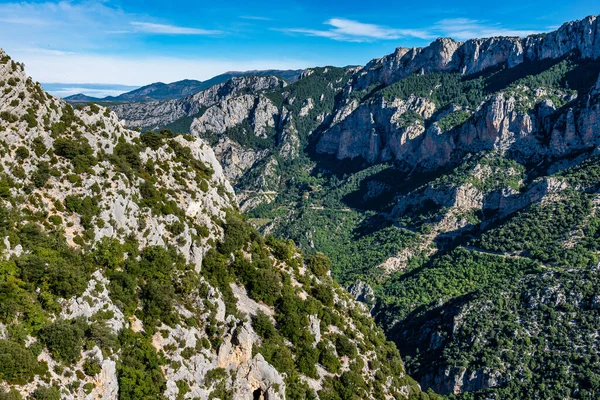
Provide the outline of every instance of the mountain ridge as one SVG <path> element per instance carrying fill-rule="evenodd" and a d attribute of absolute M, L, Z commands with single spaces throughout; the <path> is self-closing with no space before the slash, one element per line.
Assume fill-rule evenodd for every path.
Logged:
<path fill-rule="evenodd" d="M 355 69 L 313 68 L 305 70 L 298 81 L 283 88 L 233 96 L 207 108 L 193 118 L 188 132 L 209 141 L 235 189 L 241 207 L 261 231 L 294 240 L 306 252 L 324 251 L 332 260 L 332 275 L 368 305 L 377 320 L 407 357 L 407 370 L 425 387 L 459 398 L 596 398 L 600 387 L 588 379 L 598 366 L 595 309 L 597 302 L 589 284 L 597 281 L 597 171 L 600 140 L 599 113 L 600 57 L 598 17 L 592 16 L 565 24 L 554 32 L 522 38 L 476 39 L 462 43 L 442 38 L 421 49 L 403 49 Z M 577 362 L 583 349 L 592 356 L 581 363 Z M 571 366 L 572 373 L 562 373 L 558 364 Z"/>
<path fill-rule="evenodd" d="M 364 307 L 330 279 L 328 259 L 322 255 L 305 256 L 294 244 L 258 234 L 239 213 L 233 190 L 213 152 L 204 140 L 187 135 L 143 134 L 125 128 L 111 109 L 92 104 L 76 108 L 47 94 L 25 74 L 24 66 L 0 50 L 0 246 L 0 398 L 89 399 L 180 399 L 186 397 L 236 399 L 332 398 L 356 395 L 374 400 L 383 397 L 405 399 L 421 394 L 418 385 L 406 374 L 397 348 L 386 339 Z"/>
<path fill-rule="evenodd" d="M 66 101 L 74 103 L 89 102 L 147 102 L 167 100 L 172 100 L 190 96 L 196 93 L 227 81 L 232 78 L 236 77 L 256 75 L 259 76 L 267 76 L 269 75 L 278 76 L 290 82 L 296 81 L 302 70 L 252 70 L 250 71 L 229 71 L 214 77 L 205 81 L 186 79 L 170 83 L 157 82 L 149 84 L 117 96 L 109 96 L 102 98 L 87 96 L 81 93 L 65 97 Z"/>
<path fill-rule="evenodd" d="M 155 376 L 157 384 L 171 399 L 188 389 L 200 396 L 255 396 L 336 399 L 358 397 L 435 398 L 435 393 L 421 391 L 418 385 L 457 399 L 597 398 L 600 394 L 599 294 L 600 268 L 600 20 L 594 16 L 563 24 L 556 32 L 524 38 L 474 39 L 463 43 L 441 38 L 423 49 L 402 49 L 359 68 L 318 67 L 305 70 L 293 84 L 276 77 L 238 77 L 183 99 L 113 107 L 117 114 L 92 104 L 75 111 L 48 99 L 22 72 L 21 66 L 2 57 L 1 130 L 8 139 L 0 160 L 8 176 L 0 180 L 1 223 L 10 260 L 0 270 L 0 281 L 6 275 L 26 291 L 39 285 L 44 303 L 71 289 L 53 281 L 54 259 L 47 275 L 39 279 L 36 257 L 48 257 L 46 247 L 36 251 L 30 220 L 48 229 L 64 221 L 67 242 L 72 246 L 89 244 L 100 274 L 93 281 L 107 283 L 110 293 L 81 287 L 61 316 L 82 315 L 87 309 L 86 295 L 101 299 L 114 314 L 105 314 L 106 324 L 148 328 L 147 335 L 137 331 L 137 344 L 163 350 L 171 363 Z M 42 349 L 43 360 L 54 360 L 51 330 L 44 319 L 44 329 L 26 326 Z M 188 263 L 174 262 L 176 274 L 164 279 L 164 248 L 170 243 Z M 7 329 L 10 352 L 33 351 L 21 334 Z M 181 126 L 190 134 L 173 136 L 168 131 L 136 133 L 122 125 L 154 129 Z M 175 316 L 163 302 L 161 285 L 179 295 Z M 221 367 L 206 375 L 193 366 L 180 348 L 193 359 Z M 95 240 L 98 233 L 123 240 L 114 250 Z M 394 347 L 386 343 L 370 315 L 403 353 L 406 371 Z M 209 285 L 190 296 L 188 275 Z M 52 379 L 75 383 L 50 361 Z M 89 143 L 91 151 L 60 141 L 71 137 Z M 93 182 L 109 185 L 106 196 L 94 195 Z M 17 223 L 2 216 L 22 206 L 32 211 L 17 212 Z M 122 369 L 125 359 L 101 355 L 110 364 Z M 87 198 L 66 200 L 70 185 Z M 140 288 L 125 302 L 129 278 Z M 125 355 L 133 339 L 120 337 Z M 110 220 L 105 203 L 121 217 Z M 88 361 L 92 350 L 75 354 Z M 124 233 L 132 234 L 138 244 L 131 245 Z M 358 306 L 338 284 L 348 287 Z M 48 192 L 60 201 L 46 201 Z M 85 372 L 78 364 L 68 370 Z M 77 280 L 64 273 L 66 283 Z M 252 315 L 247 320 L 235 310 Z"/>

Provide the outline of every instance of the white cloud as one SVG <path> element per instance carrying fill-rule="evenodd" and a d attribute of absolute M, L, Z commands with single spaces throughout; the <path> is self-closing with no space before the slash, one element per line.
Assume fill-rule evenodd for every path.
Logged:
<path fill-rule="evenodd" d="M 498 24 L 490 23 L 489 22 L 463 18 L 456 18 L 454 19 L 443 19 L 435 24 L 434 29 L 439 32 L 443 36 L 447 36 L 457 40 L 466 40 L 476 38 L 484 38 L 500 36 L 517 37 L 523 37 L 540 32 L 529 30 L 520 30 L 505 28 Z"/>
<path fill-rule="evenodd" d="M 418 29 L 400 29 L 387 27 L 380 25 L 364 23 L 357 21 L 340 18 L 332 18 L 324 23 L 332 27 L 327 29 L 287 28 L 278 30 L 289 33 L 295 33 L 310 36 L 329 38 L 333 40 L 351 42 L 363 42 L 377 40 L 395 40 L 405 38 L 428 40 L 441 36 L 453 38 L 459 40 L 465 40 L 475 38 L 483 38 L 497 36 L 514 36 L 523 37 L 539 32 L 531 30 L 522 30 L 506 28 L 498 24 L 465 18 L 445 19 L 439 21 L 428 28 Z"/>
<path fill-rule="evenodd" d="M 17 16 L 13 17 L 4 17 L 0 18 L 0 22 L 8 24 L 25 25 L 48 25 L 48 21 L 42 20 L 43 19 L 32 18 L 26 17 Z"/>
<path fill-rule="evenodd" d="M 425 29 L 396 29 L 374 24 L 369 24 L 341 18 L 332 18 L 324 23 L 332 28 L 325 30 L 320 30 L 300 28 L 295 28 L 279 29 L 282 31 L 290 33 L 297 33 L 311 36 L 324 37 L 339 41 L 362 42 L 376 40 L 391 40 L 409 37 L 424 39 L 434 38 L 429 31 Z"/>
<path fill-rule="evenodd" d="M 129 13 L 103 0 L 53 1 L 39 3 L 20 2 L 0 3 L 0 19 L 12 22 L 0 23 L 0 45 L 16 60 L 25 62 L 27 72 L 36 80 L 41 82 L 86 83 L 118 83 L 141 86 L 158 81 L 170 82 L 188 78 L 193 79 L 206 79 L 229 70 L 264 69 L 278 68 L 287 69 L 313 66 L 316 62 L 272 57 L 248 56 L 238 61 L 225 60 L 207 55 L 185 55 L 161 56 L 162 49 L 155 49 L 155 42 L 148 44 L 148 35 L 216 35 L 224 33 L 217 30 L 181 26 L 158 21 L 151 16 Z"/>
<path fill-rule="evenodd" d="M 171 25 L 160 24 L 145 22 L 131 22 L 131 25 L 135 27 L 136 31 L 141 32 L 156 34 L 179 35 L 215 35 L 223 33 L 217 30 L 210 30 L 177 26 Z"/>
<path fill-rule="evenodd" d="M 380 39 L 396 39 L 404 37 L 414 37 L 424 39 L 430 38 L 431 36 L 429 32 L 425 30 L 411 29 L 394 29 L 372 24 L 368 24 L 346 19 L 334 18 L 326 22 L 328 24 L 335 28 L 333 31 L 340 35 L 344 36 Z"/>
<path fill-rule="evenodd" d="M 238 18 L 243 19 L 249 20 L 264 21 L 272 21 L 273 19 L 268 17 L 258 16 L 241 16 Z"/>
<path fill-rule="evenodd" d="M 0 3 L 0 45 L 8 49 L 19 49 L 27 47 L 63 49 L 94 52 L 110 49 L 114 52 L 125 47 L 140 48 L 146 35 L 217 35 L 223 32 L 203 27 L 184 27 L 156 20 L 154 17 L 127 12 L 103 0 L 59 1 L 49 1 L 38 3 L 22 2 Z M 128 34 L 127 42 L 123 42 L 123 34 Z"/>
<path fill-rule="evenodd" d="M 77 83 L 81 82 L 101 84 L 119 83 L 129 85 L 141 86 L 154 82 L 170 82 L 186 79 L 192 79 L 205 80 L 229 70 L 299 69 L 317 65 L 314 61 L 287 59 L 251 59 L 236 61 L 204 58 L 188 59 L 165 57 L 141 57 L 107 56 L 89 53 L 76 53 L 54 54 L 50 52 L 39 52 L 34 51 L 15 51 L 10 54 L 14 60 L 25 62 L 26 71 L 36 81 L 47 82 Z"/>
<path fill-rule="evenodd" d="M 120 9 L 111 7 L 106 3 L 99 0 L 86 0 L 82 2 L 59 1 L 55 2 L 50 1 L 39 3 L 17 2 L 0 4 L 0 19 L 8 21 L 0 25 L 0 31 L 1 45 L 8 49 L 28 47 L 63 49 L 97 49 L 102 46 L 118 43 L 115 38 L 111 38 L 110 31 L 120 29 L 124 26 L 129 26 L 130 21 L 139 20 L 141 16 L 125 13 Z"/>

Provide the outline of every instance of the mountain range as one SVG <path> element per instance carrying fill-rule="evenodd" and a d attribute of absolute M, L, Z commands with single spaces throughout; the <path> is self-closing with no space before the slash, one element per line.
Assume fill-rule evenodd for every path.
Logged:
<path fill-rule="evenodd" d="M 71 104 L 48 95 L 24 73 L 24 67 L 0 51 L 0 232 L 4 258 L 0 262 L 0 398 L 137 399 L 159 398 L 282 399 L 598 399 L 600 390 L 600 18 L 591 15 L 545 34 L 467 40 L 437 39 L 425 48 L 400 48 L 363 66 L 308 68 L 293 81 L 273 74 L 234 76 L 189 95 L 157 101 L 103 105 Z"/>
<path fill-rule="evenodd" d="M 401 48 L 360 68 L 308 68 L 294 84 L 255 87 L 248 81 L 249 92 L 229 91 L 200 104 L 193 113 L 172 121 L 172 103 L 161 102 L 144 106 L 119 106 L 114 110 L 127 125 L 152 129 L 171 128 L 208 140 L 234 189 L 241 208 L 261 232 L 294 241 L 306 253 L 321 251 L 332 259 L 332 276 L 371 308 L 372 315 L 402 352 L 408 372 L 425 389 L 460 398 L 596 398 L 600 393 L 598 326 L 598 221 L 597 216 L 600 131 L 600 23 L 596 15 L 565 24 L 553 32 L 520 38 L 504 37 L 458 41 L 440 38 L 424 48 Z"/>
<path fill-rule="evenodd" d="M 294 82 L 299 76 L 302 70 L 268 70 L 260 71 L 256 70 L 240 72 L 233 71 L 222 74 L 205 81 L 191 80 L 188 79 L 167 84 L 161 82 L 153 83 L 117 96 L 109 96 L 102 98 L 93 97 L 82 94 L 76 94 L 63 98 L 67 101 L 74 104 L 78 103 L 101 102 L 107 103 L 138 102 L 148 102 L 166 100 L 177 99 L 189 96 L 218 84 L 225 82 L 234 77 L 251 76 L 251 75 L 262 76 L 278 76 L 290 82 Z"/>
<path fill-rule="evenodd" d="M 0 49 L 0 248 L 0 399 L 180 399 L 184 398 L 259 399 L 360 397 L 365 399 L 406 398 L 422 393 L 417 383 L 406 375 L 399 352 L 375 324 L 367 309 L 330 278 L 330 259 L 320 253 L 306 254 L 290 242 L 260 235 L 240 214 L 234 191 L 208 143 L 191 135 L 141 134 L 127 129 L 110 109 L 91 104 L 75 108 L 63 100 L 50 96 L 24 72 L 24 67 Z"/>

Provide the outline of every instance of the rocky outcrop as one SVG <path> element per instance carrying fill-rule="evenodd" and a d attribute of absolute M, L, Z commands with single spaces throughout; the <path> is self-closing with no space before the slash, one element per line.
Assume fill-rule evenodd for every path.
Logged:
<path fill-rule="evenodd" d="M 237 97 L 222 101 L 213 107 L 211 107 L 201 116 L 195 119 L 189 132 L 193 135 L 202 137 L 205 133 L 218 134 L 222 134 L 228 129 L 235 127 L 246 121 L 252 126 L 254 132 L 245 132 L 248 134 L 253 134 L 258 137 L 265 138 L 268 136 L 268 129 L 273 130 L 275 126 L 278 113 L 278 109 L 270 100 L 263 96 L 247 95 Z"/>
<path fill-rule="evenodd" d="M 375 296 L 373 290 L 366 282 L 358 280 L 347 289 L 353 297 L 358 301 L 370 305 L 372 305 L 375 300 Z"/>
<path fill-rule="evenodd" d="M 287 83 L 282 79 L 274 76 L 247 76 L 243 77 L 234 77 L 228 81 L 214 86 L 190 96 L 181 99 L 156 102 L 120 104 L 110 107 L 123 120 L 125 125 L 131 128 L 138 128 L 155 129 L 163 127 L 184 117 L 194 117 L 210 106 L 244 93 L 253 93 L 285 87 Z"/>
<path fill-rule="evenodd" d="M 222 137 L 213 148 L 216 156 L 219 160 L 227 177 L 231 182 L 235 182 L 257 163 L 265 157 L 270 152 L 267 150 L 258 151 L 250 149 L 246 149 L 239 144 L 226 137 Z"/>
<path fill-rule="evenodd" d="M 422 386 L 433 389 L 437 393 L 451 394 L 458 395 L 467 392 L 481 391 L 499 386 L 501 383 L 499 373 L 487 370 L 482 370 L 468 371 L 463 368 L 452 368 L 445 370 L 440 370 L 437 375 L 430 374 L 423 377 L 421 381 Z"/>
<path fill-rule="evenodd" d="M 506 64 L 511 68 L 522 63 L 561 58 L 571 52 L 576 51 L 584 58 L 600 58 L 600 30 L 598 17 L 591 16 L 581 20 L 564 24 L 561 28 L 548 34 L 530 36 L 526 38 L 506 37 L 483 39 L 474 39 L 464 42 L 458 42 L 451 39 L 441 38 L 424 48 L 398 48 L 393 54 L 369 62 L 355 77 L 354 90 L 361 90 L 375 83 L 381 83 L 388 85 L 414 73 L 457 72 L 464 74 L 472 74 Z"/>
<path fill-rule="evenodd" d="M 406 153 L 409 158 L 424 138 L 420 137 L 426 132 L 422 121 L 431 117 L 435 110 L 435 105 L 432 101 L 412 95 L 407 101 L 397 98 L 389 101 L 383 97 L 359 106 L 352 112 L 341 112 L 341 115 L 348 114 L 346 118 L 338 117 L 340 121 L 324 133 L 317 145 L 317 151 L 321 153 L 334 154 L 340 159 L 361 157 L 369 162 L 384 161 L 394 158 L 401 158 Z"/>
<path fill-rule="evenodd" d="M 140 176 L 122 180 L 123 170 L 112 160 L 122 148 L 135 149 L 134 141 L 139 141 L 139 133 L 127 130 L 119 121 L 115 114 L 104 108 L 89 106 L 74 110 L 67 103 L 47 95 L 27 77 L 20 66 L 10 61 L 6 64 L 0 64 L 0 81 L 15 83 L 0 95 L 2 143 L 9 147 L 31 149 L 34 143 L 44 151 L 28 151 L 27 157 L 19 163 L 25 175 L 15 174 L 15 150 L 3 154 L 0 159 L 4 172 L 24 186 L 31 185 L 39 164 L 53 162 L 53 167 L 65 174 L 46 175 L 47 185 L 35 189 L 36 196 L 40 196 L 40 212 L 69 223 L 65 233 L 70 244 L 80 242 L 85 230 L 96 242 L 107 236 L 113 238 L 123 235 L 133 235 L 143 246 L 164 245 L 171 241 L 179 243 L 178 248 L 188 261 L 200 266 L 210 238 L 218 238 L 221 234 L 214 218 L 223 218 L 225 209 L 235 206 L 233 190 L 211 148 L 201 139 L 187 140 L 180 136 L 162 143 L 155 149 L 148 147 L 132 150 L 138 152 L 132 159 L 137 166 L 152 164 L 160 167 L 155 176 L 162 180 L 157 189 L 179 193 L 164 199 L 180 210 L 182 217 L 164 215 L 156 210 L 149 212 L 140 195 L 145 182 Z M 77 185 L 65 178 L 76 171 L 68 156 L 58 158 L 51 152 L 58 140 L 70 147 L 77 141 L 87 148 L 95 163 L 83 171 L 77 170 Z M 67 198 L 96 198 L 101 187 L 103 192 L 98 201 L 96 214 L 87 224 L 70 210 L 55 206 L 57 202 L 63 204 Z M 181 159 L 172 150 L 174 146 L 195 159 L 200 169 L 177 178 L 171 172 L 176 168 L 181 168 Z M 195 180 L 204 180 L 208 188 L 205 192 L 196 186 L 194 190 L 183 191 Z M 205 227 L 208 233 L 203 240 L 195 241 L 189 237 L 201 227 Z M 168 228 L 179 223 L 183 224 L 183 230 L 175 233 Z M 14 188 L 13 195 L 19 195 L 18 189 Z"/>
<path fill-rule="evenodd" d="M 442 132 L 435 122 L 443 116 L 443 110 L 435 110 L 432 102 L 431 110 L 415 109 L 415 104 L 403 110 L 395 104 L 400 101 L 371 100 L 359 105 L 356 100 L 343 102 L 334 113 L 331 127 L 325 131 L 316 148 L 319 153 L 330 154 L 340 159 L 362 158 L 370 163 L 394 160 L 413 168 L 435 169 L 449 164 L 468 152 L 496 149 L 511 150 L 525 160 L 560 157 L 576 151 L 591 149 L 600 142 L 598 131 L 598 88 L 592 90 L 587 101 L 577 103 L 568 93 L 558 94 L 572 104 L 571 108 L 560 110 L 554 105 L 549 93 L 543 89 L 521 87 L 505 93 L 500 92 L 490 96 L 473 111 L 473 116 L 464 125 L 449 132 Z M 389 85 L 415 73 L 451 72 L 469 75 L 505 65 L 512 68 L 524 63 L 534 64 L 547 59 L 557 60 L 574 52 L 584 59 L 600 59 L 600 30 L 598 17 L 589 17 L 583 20 L 565 24 L 557 31 L 544 35 L 531 36 L 525 39 L 511 38 L 476 39 L 461 43 L 448 39 L 438 39 L 425 49 L 398 49 L 392 55 L 372 61 L 356 74 L 348 85 L 346 94 L 375 85 Z M 425 120 L 425 124 L 418 122 L 404 127 L 394 123 L 394 116 L 414 110 Z M 389 114 L 390 107 L 397 113 Z M 439 111 L 430 120 L 433 111 Z"/>
<path fill-rule="evenodd" d="M 428 104 L 426 99 L 418 100 L 428 106 L 415 107 L 414 98 L 408 100 L 409 107 L 391 108 L 395 112 L 390 114 L 390 104 L 405 103 L 399 98 L 388 104 L 385 100 L 361 105 L 346 118 L 325 132 L 317 145 L 317 152 L 335 155 L 339 159 L 361 157 L 371 163 L 394 160 L 413 168 L 417 166 L 421 169 L 432 170 L 457 162 L 465 153 L 475 153 L 485 150 L 495 150 L 510 151 L 517 160 L 530 162 L 548 157 L 557 158 L 579 151 L 592 149 L 600 143 L 598 119 L 599 111 L 597 89 L 593 90 L 584 103 L 573 103 L 570 108 L 559 110 L 544 96 L 536 98 L 534 93 L 527 88 L 523 88 L 528 94 L 527 100 L 537 105 L 526 111 L 520 106 L 523 99 L 512 93 L 497 93 L 482 104 L 464 124 L 442 133 L 437 124 L 430 122 L 426 129 L 423 121 L 413 118 L 410 124 L 399 125 L 394 118 L 408 111 L 414 111 L 425 119 L 430 118 L 435 109 L 433 103 Z M 544 139 L 550 137 L 549 143 Z"/>

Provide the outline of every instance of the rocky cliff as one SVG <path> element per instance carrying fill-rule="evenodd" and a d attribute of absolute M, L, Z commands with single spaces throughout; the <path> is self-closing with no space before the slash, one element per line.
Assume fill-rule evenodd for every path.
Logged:
<path fill-rule="evenodd" d="M 399 48 L 391 55 L 372 61 L 362 68 L 349 69 L 344 76 L 338 76 L 309 95 L 307 90 L 318 78 L 308 69 L 292 87 L 303 91 L 298 98 L 285 88 L 276 89 L 283 84 L 271 77 L 229 82 L 222 87 L 217 86 L 183 101 L 119 106 L 116 110 L 129 126 L 160 127 L 183 117 L 196 117 L 189 125 L 191 134 L 203 137 L 213 136 L 213 146 L 223 134 L 243 146 L 244 151 L 221 140 L 219 156 L 235 184 L 253 166 L 266 165 L 264 147 L 278 147 L 283 156 L 297 158 L 299 144 L 310 135 L 318 154 L 331 155 L 340 160 L 362 159 L 371 164 L 392 161 L 411 169 L 433 170 L 455 164 L 467 153 L 497 149 L 509 151 L 526 160 L 562 157 L 565 153 L 593 148 L 596 144 L 594 111 L 596 94 L 588 93 L 600 72 L 596 61 L 600 56 L 598 41 L 598 18 L 592 17 L 565 24 L 555 32 L 523 38 L 474 39 L 463 43 L 441 38 L 427 47 L 411 49 Z M 545 70 L 560 70 L 568 60 L 567 78 L 577 90 L 533 84 L 524 78 Z M 274 139 L 267 142 L 248 141 L 245 133 L 267 140 L 267 129 Z M 587 82 L 572 78 L 584 69 Z M 269 193 L 277 188 L 276 184 L 262 190 Z M 276 97 L 261 95 L 257 92 L 277 93 Z M 324 105 L 331 95 L 335 99 L 332 105 Z M 467 98 L 459 98 L 460 91 L 467 92 Z M 240 194 L 251 188 L 240 187 Z M 453 97 L 449 91 L 458 90 Z"/>
<path fill-rule="evenodd" d="M 308 257 L 288 242 L 262 237 L 238 215 L 235 195 L 212 149 L 202 140 L 188 135 L 144 134 L 128 130 L 111 110 L 93 105 L 75 108 L 47 94 L 25 74 L 23 67 L 0 50 L 0 231 L 2 250 L 0 265 L 0 396 L 11 398 L 117 399 L 122 398 L 222 398 L 238 399 L 329 398 L 351 394 L 366 398 L 407 398 L 421 389 L 406 375 L 398 351 L 376 327 L 367 310 L 330 279 L 328 259 L 322 255 Z M 243 78 L 220 87 L 224 92 L 238 90 L 251 84 L 262 89 L 284 84 L 276 78 Z M 254 118 L 255 133 L 260 136 L 275 122 Z M 217 90 L 198 95 L 198 101 L 226 101 Z"/>
<path fill-rule="evenodd" d="M 181 99 L 144 103 L 133 103 L 111 106 L 112 110 L 123 120 L 126 126 L 134 128 L 154 129 L 168 125 L 182 118 L 196 116 L 203 110 L 217 103 L 244 93 L 252 93 L 284 87 L 286 83 L 283 79 L 272 76 L 245 76 L 243 77 L 234 77 L 223 83 L 217 84 L 195 94 Z"/>
<path fill-rule="evenodd" d="M 597 16 L 565 24 L 555 32 L 523 38 L 474 39 L 463 43 L 441 38 L 424 49 L 402 49 L 360 68 L 315 68 L 304 71 L 299 80 L 283 88 L 236 95 L 213 104 L 193 119 L 191 133 L 208 141 L 235 188 L 241 207 L 261 231 L 292 239 L 307 253 L 325 252 L 332 258 L 332 276 L 370 306 L 379 324 L 407 356 L 407 369 L 424 387 L 466 398 L 596 398 L 600 392 L 597 376 L 597 303 L 592 283 L 597 281 L 598 215 L 600 61 Z"/>
<path fill-rule="evenodd" d="M 574 51 L 584 58 L 594 59 L 600 57 L 600 47 L 598 40 L 600 33 L 599 22 L 597 16 L 591 16 L 582 20 L 566 23 L 557 30 L 550 33 L 530 36 L 526 38 L 510 37 L 502 37 L 483 39 L 474 39 L 463 42 L 458 42 L 451 39 L 441 38 L 424 48 L 399 48 L 392 54 L 370 62 L 354 76 L 352 86 L 354 90 L 362 90 L 373 84 L 381 84 L 388 85 L 415 73 L 423 74 L 439 72 L 454 72 L 466 75 L 477 73 L 506 64 L 510 68 L 529 62 L 538 62 L 548 59 L 558 59 Z"/>
<path fill-rule="evenodd" d="M 344 104 L 338 113 L 346 116 L 327 130 L 317 144 L 317 152 L 334 155 L 340 159 L 364 158 L 370 163 L 392 160 L 429 169 L 442 167 L 461 158 L 465 153 L 496 148 L 509 149 L 519 153 L 524 159 L 562 156 L 567 152 L 593 148 L 599 139 L 590 132 L 595 131 L 594 93 L 578 102 L 569 91 L 555 92 L 546 88 L 529 87 L 514 80 L 515 76 L 533 73 L 531 66 L 545 64 L 550 66 L 570 56 L 589 61 L 600 58 L 598 43 L 598 19 L 592 16 L 580 21 L 568 23 L 553 33 L 525 38 L 504 38 L 478 39 L 461 43 L 442 38 L 423 49 L 399 49 L 392 55 L 373 61 L 355 74 L 345 90 L 349 93 L 364 91 L 378 85 L 389 86 L 415 74 L 453 73 L 462 76 L 464 81 L 474 74 L 488 76 L 487 92 L 467 105 L 452 103 L 430 105 L 426 111 L 397 104 L 399 100 L 416 102 L 409 98 L 386 101 L 384 97 L 393 96 L 393 89 L 383 89 L 383 98 L 377 98 L 377 91 L 370 95 L 376 97 L 362 104 Z M 468 119 L 451 131 L 441 128 L 438 122 L 448 114 L 449 110 L 455 113 L 461 110 Z M 439 81 L 421 101 L 437 100 L 437 92 L 445 90 L 444 84 Z M 496 94 L 488 89 L 504 76 L 506 84 Z M 549 145 L 545 143 L 547 136 L 553 136 Z M 398 120 L 403 114 L 406 118 L 398 125 Z M 597 77 L 587 83 L 589 89 Z M 575 115 L 578 109 L 584 110 L 581 115 Z M 565 138 L 571 148 L 566 150 Z"/>

